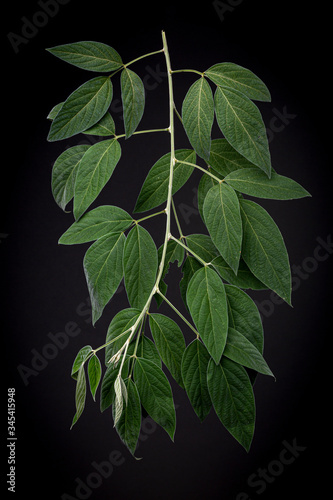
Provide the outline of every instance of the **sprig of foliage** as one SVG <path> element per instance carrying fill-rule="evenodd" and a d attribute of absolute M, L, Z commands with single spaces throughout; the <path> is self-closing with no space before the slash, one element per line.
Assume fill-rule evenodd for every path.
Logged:
<path fill-rule="evenodd" d="M 113 316 L 107 332 L 105 344 L 97 348 L 86 346 L 80 350 L 73 364 L 72 376 L 76 381 L 76 411 L 72 425 L 76 423 L 84 409 L 86 397 L 86 367 L 91 394 L 94 399 L 100 382 L 100 407 L 103 412 L 112 405 L 114 425 L 121 439 L 134 456 L 141 426 L 141 406 L 174 440 L 176 417 L 171 385 L 163 369 L 185 390 L 196 414 L 202 422 L 213 407 L 222 424 L 247 451 L 251 446 L 255 422 L 254 380 L 257 373 L 273 376 L 263 356 L 263 328 L 257 307 L 245 289 L 271 289 L 290 305 L 291 301 L 291 277 L 288 256 L 283 238 L 277 226 L 265 209 L 243 196 L 284 200 L 306 197 L 310 194 L 295 181 L 276 173 L 272 168 L 265 127 L 259 109 L 253 101 L 270 101 L 270 94 L 264 83 L 249 70 L 232 63 L 219 63 L 202 72 L 194 69 L 172 70 L 165 33 L 162 32 L 162 49 L 141 56 L 125 64 L 116 50 L 106 44 L 88 41 L 57 46 L 47 50 L 57 57 L 84 70 L 106 74 L 92 78 L 73 91 L 65 101 L 54 106 L 47 117 L 52 120 L 48 141 L 59 141 L 81 133 L 100 136 L 101 140 L 91 146 L 81 145 L 70 147 L 56 159 L 52 173 L 52 191 L 56 202 L 64 210 L 73 199 L 74 222 L 58 241 L 65 245 L 91 243 L 84 257 L 84 269 L 92 306 L 93 325 L 100 318 L 123 278 L 130 306 Z M 163 132 L 170 136 L 170 149 L 150 168 L 132 212 L 143 212 L 160 207 L 155 213 L 136 220 L 119 206 L 100 206 L 88 211 L 110 178 L 122 155 L 120 140 L 137 134 Z M 168 78 L 169 121 L 167 128 L 138 131 L 145 106 L 144 86 L 140 76 L 128 67 L 142 59 L 157 54 L 164 54 Z M 195 168 L 203 173 L 198 188 L 199 211 L 207 230 L 205 234 L 183 235 L 172 197 L 188 180 Z M 169 301 L 164 280 L 171 263 L 176 262 L 184 274 L 179 285 L 184 304 L 184 314 Z M 125 133 L 117 135 L 109 110 L 113 95 L 113 80 L 119 72 Z M 195 78 L 182 103 L 181 114 L 177 111 L 173 95 L 173 74 L 191 71 Z M 145 220 L 161 214 L 165 217 L 163 244 L 158 250 L 151 235 L 142 225 Z M 181 120 L 191 148 L 175 150 L 175 115 Z M 150 312 L 153 297 L 159 306 L 163 301 L 179 316 L 179 324 L 164 314 Z M 187 346 L 181 328 L 184 324 L 193 332 L 194 340 Z M 223 137 L 212 139 L 212 128 L 215 117 Z M 97 353 L 104 348 L 106 369 L 104 375 Z M 179 236 L 171 233 L 171 218 L 176 220 Z M 151 339 L 146 336 L 149 324 Z"/>

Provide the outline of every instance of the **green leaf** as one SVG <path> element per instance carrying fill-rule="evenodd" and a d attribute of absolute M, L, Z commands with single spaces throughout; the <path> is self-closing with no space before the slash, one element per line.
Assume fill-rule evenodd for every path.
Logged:
<path fill-rule="evenodd" d="M 65 139 L 84 131 L 96 124 L 106 113 L 111 103 L 113 90 L 111 80 L 107 77 L 98 77 L 86 82 L 73 92 L 66 100 L 58 113 L 53 120 L 48 137 L 48 141 L 55 141 Z"/>
<path fill-rule="evenodd" d="M 220 254 L 217 249 L 213 243 L 211 237 L 205 234 L 192 234 L 187 236 L 186 237 L 186 242 L 189 249 L 191 250 L 207 263 L 211 261 Z"/>
<path fill-rule="evenodd" d="M 73 419 L 71 427 L 72 428 L 80 417 L 83 412 L 85 406 L 86 394 L 86 379 L 84 367 L 84 362 L 80 368 L 78 372 L 75 397 L 76 412 Z"/>
<path fill-rule="evenodd" d="M 140 77 L 134 71 L 124 68 L 121 74 L 121 92 L 123 108 L 124 123 L 126 139 L 130 137 L 136 129 L 143 115 L 145 104 L 145 91 L 143 83 Z"/>
<path fill-rule="evenodd" d="M 106 205 L 108 206 L 100 206 L 84 214 L 78 221 L 74 222 L 60 238 L 58 243 L 66 245 L 80 244 L 96 240 L 104 236 L 109 233 L 119 233 L 124 231 L 130 226 L 133 221 L 132 217 L 124 210 L 116 206 Z"/>
<path fill-rule="evenodd" d="M 231 285 L 225 285 L 225 289 L 227 298 L 229 323 L 229 327 L 230 327 L 236 330 L 246 337 L 258 350 L 262 355 L 264 342 L 263 337 L 263 329 L 260 314 L 256 305 L 249 295 L 235 286 Z"/>
<path fill-rule="evenodd" d="M 242 223 L 238 198 L 234 190 L 229 186 L 224 183 L 220 183 L 210 189 L 205 198 L 203 209 L 204 217 L 207 228 L 214 244 L 222 256 L 236 274 L 238 269 L 241 249 L 242 237 Z"/>
<path fill-rule="evenodd" d="M 64 61 L 85 70 L 100 72 L 109 72 L 117 69 L 123 65 L 120 57 L 116 50 L 109 46 L 103 43 L 90 41 L 82 41 L 74 43 L 61 45 L 46 49 L 52 54 Z"/>
<path fill-rule="evenodd" d="M 173 441 L 176 424 L 176 418 L 172 392 L 169 382 L 163 371 L 152 361 L 138 357 L 135 364 L 134 371 L 135 382 L 139 392 L 141 402 L 143 406 L 152 419 L 164 429 Z"/>
<path fill-rule="evenodd" d="M 134 210 L 134 212 L 143 212 L 159 206 L 167 200 L 169 179 L 171 154 L 169 153 L 161 157 L 151 168 L 145 180 L 136 203 Z M 196 159 L 195 151 L 187 149 L 182 149 L 175 152 L 176 159 L 179 160 L 174 166 L 173 181 L 173 187 L 172 194 L 174 194 L 186 183 L 193 171 L 193 167 L 179 163 L 181 161 L 185 161 L 191 163 L 195 163 Z"/>
<path fill-rule="evenodd" d="M 181 372 L 181 362 L 184 351 L 186 347 L 184 338 L 182 332 L 177 324 L 170 318 L 164 315 L 156 313 L 149 313 L 149 325 L 156 346 L 159 352 L 161 358 L 173 377 L 180 386 L 184 388 Z"/>
<path fill-rule="evenodd" d="M 211 358 L 205 346 L 197 339 L 189 344 L 184 352 L 181 366 L 182 376 L 187 394 L 193 408 L 200 420 L 202 422 L 209 413 L 212 405 L 207 383 L 207 370 L 209 361 Z"/>
<path fill-rule="evenodd" d="M 123 386 L 124 382 L 119 373 L 114 383 L 114 391 L 115 395 L 113 411 L 114 424 L 114 428 L 116 426 L 123 412 L 123 407 L 124 393 Z"/>
<path fill-rule="evenodd" d="M 99 385 L 102 373 L 101 364 L 98 357 L 94 354 L 90 359 L 88 365 L 88 376 L 91 393 L 94 400 L 95 400 L 95 397 L 98 386 Z"/>
<path fill-rule="evenodd" d="M 240 288 L 245 289 L 262 290 L 268 288 L 261 281 L 256 278 L 242 259 L 240 259 L 237 274 L 237 276 L 234 272 L 221 256 L 219 256 L 214 258 L 211 262 L 211 264 L 221 277 L 227 282 Z"/>
<path fill-rule="evenodd" d="M 269 91 L 264 83 L 253 72 L 234 63 L 220 63 L 214 65 L 205 71 L 205 75 L 218 86 L 232 88 L 241 92 L 249 98 L 254 100 L 265 101 L 270 101 L 271 97 Z"/>
<path fill-rule="evenodd" d="M 243 222 L 243 236 L 242 255 L 244 260 L 255 276 L 289 304 L 291 303 L 291 275 L 288 255 L 283 238 L 277 226 L 269 214 L 260 205 L 248 200 L 240 200 L 241 213 Z"/>
<path fill-rule="evenodd" d="M 92 347 L 89 345 L 82 347 L 79 351 L 73 363 L 71 372 L 71 376 L 75 379 L 77 379 L 77 373 L 81 367 L 85 362 L 87 358 L 92 351 Z"/>
<path fill-rule="evenodd" d="M 104 236 L 91 245 L 85 254 L 83 263 L 92 307 L 92 321 L 94 325 L 102 314 L 104 308 L 116 291 L 123 277 L 123 250 L 125 242 L 125 237 L 123 233 L 111 233 Z"/>
<path fill-rule="evenodd" d="M 114 400 L 114 384 L 118 374 L 119 369 L 115 369 L 114 365 L 109 365 L 104 375 L 101 386 L 100 397 L 100 409 L 102 413 L 104 411 L 111 406 Z"/>
<path fill-rule="evenodd" d="M 116 139 L 110 139 L 101 141 L 90 147 L 83 157 L 77 170 L 74 193 L 74 216 L 76 220 L 80 218 L 86 210 L 97 197 L 110 178 L 121 156 L 121 147 Z"/>
<path fill-rule="evenodd" d="M 115 124 L 113 119 L 109 112 L 107 112 L 97 123 L 88 129 L 83 132 L 84 134 L 89 135 L 106 136 L 115 135 Z"/>
<path fill-rule="evenodd" d="M 127 238 L 124 250 L 124 270 L 125 286 L 129 302 L 132 307 L 143 308 L 146 303 L 149 296 L 155 283 L 158 264 L 157 250 L 154 242 L 148 231 L 136 223 L 129 233 Z"/>
<path fill-rule="evenodd" d="M 108 343 L 112 340 L 116 338 L 133 326 L 141 312 L 139 309 L 131 308 L 127 308 L 118 312 L 113 318 L 109 325 L 107 332 L 106 339 L 106 343 Z M 109 366 L 108 363 L 112 356 L 117 353 L 124 344 L 128 338 L 131 332 L 129 331 L 128 333 L 122 336 L 117 340 L 110 344 L 106 346 L 105 353 L 105 361 L 107 366 Z"/>
<path fill-rule="evenodd" d="M 212 92 L 210 86 L 206 80 L 203 77 L 193 83 L 186 95 L 182 107 L 182 113 L 183 125 L 190 142 L 197 154 L 201 157 L 207 160 L 209 159 L 211 140 L 211 131 L 214 119 L 214 101 Z"/>
<path fill-rule="evenodd" d="M 139 342 L 138 346 L 137 355 L 143 358 L 153 362 L 160 368 L 162 368 L 162 364 L 160 356 L 158 351 L 154 342 L 144 335 L 142 335 Z"/>
<path fill-rule="evenodd" d="M 246 337 L 236 330 L 229 327 L 226 345 L 223 355 L 235 362 L 265 375 L 275 376 L 272 373 L 262 355 L 259 351 Z"/>
<path fill-rule="evenodd" d="M 271 168 L 271 164 L 270 155 L 266 131 L 260 112 L 255 104 L 249 99 L 238 91 L 227 88 L 217 87 L 215 95 L 215 109 L 218 124 L 224 136 L 234 149 L 255 165 L 262 169 L 270 178 Z"/>
<path fill-rule="evenodd" d="M 226 296 L 223 282 L 213 270 L 206 266 L 195 272 L 188 286 L 187 293 L 187 301 L 190 312 L 201 338 L 206 346 L 209 353 L 217 364 L 219 363 L 225 346 L 228 328 L 228 318 Z"/>
<path fill-rule="evenodd" d="M 252 441 L 255 423 L 255 404 L 252 386 L 249 378 L 244 368 L 236 363 L 224 357 L 223 357 L 220 364 L 216 365 L 211 359 L 208 366 L 207 380 L 210 395 L 216 414 L 226 428 L 237 441 L 248 451 Z"/>
<path fill-rule="evenodd" d="M 52 121 L 56 116 L 60 110 L 64 103 L 65 102 L 61 102 L 59 103 L 53 107 L 47 116 L 47 120 L 48 119 Z"/>
<path fill-rule="evenodd" d="M 204 220 L 203 207 L 205 198 L 209 190 L 219 182 L 209 175 L 205 174 L 203 174 L 199 182 L 197 194 L 197 199 L 198 209 L 201 217 L 204 222 Z M 218 177 L 218 175 L 214 170 L 209 167 L 208 170 L 209 172 Z"/>
<path fill-rule="evenodd" d="M 56 160 L 53 166 L 52 173 L 52 193 L 55 200 L 61 209 L 65 211 L 66 205 L 70 202 L 74 195 L 74 188 L 76 175 L 79 163 L 89 147 L 88 145 L 77 145 L 79 146 L 74 146 L 64 151 Z"/>
<path fill-rule="evenodd" d="M 181 296 L 186 307 L 188 309 L 187 301 L 186 297 L 188 285 L 191 279 L 194 274 L 198 269 L 202 268 L 202 266 L 197 259 L 191 256 L 188 256 L 185 261 L 182 270 L 183 276 L 179 284 Z"/>
<path fill-rule="evenodd" d="M 238 170 L 229 174 L 225 179 L 228 184 L 236 190 L 248 195 L 255 197 L 282 200 L 286 200 L 302 198 L 307 196 L 311 196 L 302 186 L 290 178 L 280 175 L 273 171 L 270 179 L 261 171 L 255 168 L 251 168 L 244 170 Z"/>
<path fill-rule="evenodd" d="M 123 409 L 121 416 L 120 416 L 116 426 L 116 430 L 119 436 L 134 457 L 134 455 L 140 433 L 141 423 L 141 406 L 139 394 L 136 386 L 133 381 L 129 378 L 125 383 L 127 387 L 127 392 L 128 396 L 126 405 Z"/>
<path fill-rule="evenodd" d="M 233 171 L 245 168 L 252 168 L 255 166 L 232 147 L 226 139 L 222 138 L 223 139 L 216 139 L 212 140 L 211 146 L 211 150 L 209 160 L 209 165 L 219 174 L 217 175 L 219 178 L 219 175 L 224 177 Z"/>

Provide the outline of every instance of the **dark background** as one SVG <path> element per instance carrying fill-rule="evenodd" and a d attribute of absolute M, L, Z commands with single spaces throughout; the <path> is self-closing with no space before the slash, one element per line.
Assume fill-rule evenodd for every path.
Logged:
<path fill-rule="evenodd" d="M 254 499 L 300 498 L 311 493 L 314 498 L 324 498 L 330 491 L 331 425 L 329 351 L 326 342 L 331 333 L 331 301 L 329 295 L 331 258 L 325 249 L 320 254 L 328 259 L 314 262 L 313 254 L 319 238 L 326 241 L 331 233 L 331 194 L 329 153 L 331 73 L 329 68 L 328 21 L 330 15 L 329 4 L 305 2 L 220 1 L 219 14 L 212 2 L 115 2 L 70 0 L 53 15 L 40 16 L 41 4 L 32 0 L 6 4 L 2 40 L 2 161 L 0 247 L 2 287 L 2 336 L 6 344 L 4 371 L 7 380 L 1 399 L 6 400 L 7 386 L 16 388 L 16 498 L 60 499 L 65 492 L 75 498 L 100 500 L 208 498 L 229 500 Z M 293 307 L 272 304 L 268 292 L 251 295 L 270 312 L 264 316 L 265 356 L 277 380 L 260 375 L 255 386 L 257 409 L 256 432 L 248 455 L 221 425 L 213 411 L 201 425 L 182 390 L 173 385 L 174 399 L 178 406 L 175 444 L 162 429 L 147 425 L 137 453 L 144 460 L 134 461 L 114 431 L 110 410 L 102 414 L 88 393 L 86 410 L 73 430 L 69 430 L 74 411 L 74 383 L 69 376 L 73 359 L 83 344 L 102 345 L 108 325 L 115 312 L 127 306 L 126 293 L 120 288 L 94 329 L 89 322 L 88 294 L 81 261 L 88 246 L 58 247 L 57 240 L 74 219 L 61 211 L 52 198 L 50 183 L 53 162 L 65 148 L 84 140 L 83 135 L 60 143 L 47 143 L 47 112 L 92 75 L 52 57 L 44 48 L 82 40 L 95 40 L 114 46 L 125 62 L 162 47 L 161 30 L 166 30 L 173 69 L 188 68 L 203 70 L 218 62 L 229 61 L 247 67 L 262 78 L 272 93 L 272 102 L 258 104 L 268 129 L 277 111 L 290 116 L 277 132 L 271 134 L 272 165 L 280 173 L 293 178 L 311 192 L 312 198 L 282 202 L 261 202 L 278 224 L 285 239 L 292 266 L 300 266 L 293 296 Z M 169 149 L 168 136 L 158 134 L 135 137 L 121 143 L 123 156 L 110 182 L 95 204 L 115 204 L 131 212 L 143 181 L 151 165 Z M 132 68 L 147 82 L 146 113 L 139 128 L 168 127 L 167 86 L 163 56 L 145 59 Z M 201 175 L 194 174 L 186 187 L 175 198 L 185 234 L 204 231 L 195 206 L 195 188 Z M 93 463 L 106 462 L 116 449 L 122 462 L 107 478 L 96 477 Z M 174 76 L 175 97 L 178 108 L 196 75 L 184 74 Z M 52 348 L 49 334 L 63 332 L 72 325 L 78 333 L 61 349 Z M 287 442 L 302 447 L 293 463 L 282 466 L 279 457 Z M 113 112 L 119 134 L 123 129 L 119 99 L 119 80 L 115 78 Z M 28 38 L 14 49 L 7 36 L 11 32 L 21 36 L 28 19 L 41 27 L 25 28 Z M 268 480 L 252 486 L 247 480 L 260 469 L 269 469 Z M 161 245 L 161 218 L 145 224 Z M 23 380 L 17 368 L 33 370 L 43 352 L 50 356 Z M 189 146 L 177 125 L 176 148 Z M 83 483 L 96 480 L 95 488 L 76 490 L 78 477 Z M 170 298 L 181 308 L 179 293 L 169 287 Z M 179 270 L 172 268 L 168 280 L 180 277 Z M 172 315 L 164 305 L 160 311 Z M 188 340 L 194 337 L 184 329 Z M 220 137 L 215 126 L 214 137 Z"/>

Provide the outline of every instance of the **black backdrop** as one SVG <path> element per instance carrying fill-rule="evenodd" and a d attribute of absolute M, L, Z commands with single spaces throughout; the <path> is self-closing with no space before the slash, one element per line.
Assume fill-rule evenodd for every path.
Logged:
<path fill-rule="evenodd" d="M 221 2 L 125 2 L 34 1 L 6 4 L 3 25 L 2 124 L 2 160 L 0 250 L 2 285 L 2 335 L 5 340 L 6 382 L 2 397 L 5 402 L 8 386 L 16 389 L 16 497 L 41 499 L 80 498 L 128 500 L 133 497 L 141 499 L 222 498 L 226 500 L 301 498 L 309 492 L 321 499 L 330 491 L 329 463 L 330 427 L 329 349 L 326 345 L 330 332 L 329 268 L 331 264 L 330 171 L 328 144 L 331 123 L 323 117 L 330 115 L 330 80 L 327 18 L 331 15 L 326 4 L 232 0 Z M 60 61 L 45 51 L 47 47 L 82 40 L 104 41 L 117 49 L 125 62 L 161 47 L 161 29 L 166 31 L 173 68 L 205 69 L 217 62 L 230 61 L 249 68 L 264 80 L 272 93 L 272 103 L 259 104 L 268 129 L 273 166 L 279 173 L 292 177 L 310 191 L 313 197 L 291 202 L 262 202 L 279 226 L 287 244 L 294 277 L 293 307 L 273 303 L 268 292 L 252 294 L 262 311 L 265 333 L 265 356 L 276 377 L 276 382 L 262 375 L 256 382 L 257 423 L 252 447 L 248 455 L 223 429 L 213 411 L 201 425 L 183 392 L 172 385 L 177 406 L 177 429 L 174 444 L 164 431 L 146 420 L 137 455 L 144 459 L 135 462 L 119 440 L 112 426 L 111 411 L 100 414 L 99 407 L 88 400 L 86 410 L 73 431 L 69 430 L 74 410 L 74 384 L 69 375 L 73 359 L 83 344 L 97 346 L 103 343 L 107 326 L 115 312 L 127 306 L 125 290 L 120 288 L 94 329 L 91 325 L 82 261 L 86 247 L 58 247 L 57 240 L 72 222 L 72 214 L 64 214 L 53 201 L 50 186 L 52 164 L 65 147 L 83 140 L 82 136 L 62 143 L 47 143 L 48 124 L 46 117 L 50 109 L 91 76 Z M 123 156 L 108 187 L 104 189 L 96 204 L 110 203 L 131 211 L 142 183 L 151 165 L 168 150 L 168 138 L 158 134 L 135 137 L 122 144 Z M 167 127 L 167 85 L 163 57 L 155 56 L 140 62 L 135 69 L 146 83 L 147 103 L 142 128 Z M 204 230 L 196 208 L 195 187 L 200 177 L 194 173 L 188 186 L 174 197 L 186 234 Z M 179 107 L 193 79 L 193 74 L 175 75 L 175 97 Z M 119 132 L 123 128 L 117 82 L 112 111 Z M 160 220 L 146 223 L 160 245 Z M 187 147 L 186 139 L 180 132 L 175 147 Z M 171 300 L 180 305 L 179 294 L 169 287 Z M 179 270 L 173 268 L 169 275 L 179 277 Z M 6 461 L 9 452 L 2 434 Z"/>

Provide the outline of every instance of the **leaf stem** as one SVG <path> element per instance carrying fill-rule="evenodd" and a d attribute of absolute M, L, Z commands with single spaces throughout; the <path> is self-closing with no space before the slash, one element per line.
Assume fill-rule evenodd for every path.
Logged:
<path fill-rule="evenodd" d="M 175 241 L 181 246 L 189 253 L 199 261 L 202 265 L 207 266 L 211 264 L 209 263 L 207 263 L 202 259 L 194 252 L 187 246 L 178 239 L 173 236 L 170 233 L 169 238 Z M 185 238 L 186 240 L 186 237 L 182 237 Z"/>
<path fill-rule="evenodd" d="M 204 77 L 204 72 L 201 72 L 197 70 L 191 69 L 180 69 L 178 70 L 173 70 L 172 73 L 173 73 L 190 72 L 198 74 L 203 77 Z"/>
<path fill-rule="evenodd" d="M 185 238 L 182 231 L 179 220 L 176 210 L 176 209 L 173 198 L 172 199 L 172 207 L 175 219 L 179 233 L 180 237 L 180 239 L 184 239 Z"/>
<path fill-rule="evenodd" d="M 161 53 L 164 51 L 164 47 L 163 49 L 145 54 L 139 57 L 132 60 L 126 64 L 123 65 L 124 69 L 125 68 L 134 63 L 142 59 L 156 54 Z"/>
<path fill-rule="evenodd" d="M 167 298 L 158 288 L 157 292 L 166 303 L 175 311 L 178 315 L 187 325 L 196 335 L 198 339 L 200 336 L 198 332 L 193 326 L 182 314 Z"/>
<path fill-rule="evenodd" d="M 181 161 L 176 159 L 176 163 L 180 163 L 194 167 L 200 170 L 214 179 L 220 183 L 224 182 L 224 180 L 217 177 L 204 168 L 192 163 L 184 161 Z"/>
<path fill-rule="evenodd" d="M 140 134 L 156 132 L 168 132 L 169 130 L 169 128 L 163 128 L 159 129 L 154 129 L 142 130 L 133 132 L 132 136 L 133 135 L 137 135 Z M 114 139 L 118 139 L 121 138 L 126 137 L 126 134 L 121 134 L 117 136 L 114 136 Z"/>
<path fill-rule="evenodd" d="M 143 221 L 148 219 L 159 215 L 164 213 L 165 215 L 166 211 L 165 208 L 164 210 L 160 211 L 144 217 L 138 220 L 136 220 L 132 221 L 136 224 L 143 222 Z"/>

